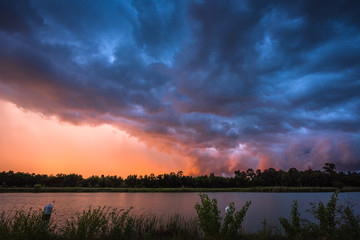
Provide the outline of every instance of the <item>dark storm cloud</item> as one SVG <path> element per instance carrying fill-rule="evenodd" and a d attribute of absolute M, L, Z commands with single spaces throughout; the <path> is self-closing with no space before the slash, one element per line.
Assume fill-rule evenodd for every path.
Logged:
<path fill-rule="evenodd" d="M 24 34 L 28 33 L 33 25 L 39 25 L 43 24 L 42 19 L 30 5 L 27 1 L 20 1 L 2 0 L 0 3 L 0 29 L 7 32 L 11 33 L 18 32 Z"/>
<path fill-rule="evenodd" d="M 109 123 L 124 129 L 145 142 L 167 151 L 174 151 L 194 158 L 194 167 L 203 172 L 227 173 L 239 168 L 256 167 L 319 167 L 326 161 L 335 162 L 342 169 L 359 169 L 360 109 L 360 3 L 356 1 L 273 1 L 233 1 L 114 1 L 98 2 L 78 1 L 66 3 L 62 1 L 0 1 L 0 28 L 0 93 L 2 98 L 12 101 L 21 107 L 30 109 L 77 124 L 94 124 Z"/>

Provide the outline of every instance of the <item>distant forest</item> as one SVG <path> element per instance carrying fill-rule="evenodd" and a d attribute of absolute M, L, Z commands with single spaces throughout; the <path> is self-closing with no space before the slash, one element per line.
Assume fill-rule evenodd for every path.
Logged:
<path fill-rule="evenodd" d="M 336 172 L 336 166 L 332 163 L 326 163 L 321 170 L 316 170 L 308 169 L 304 171 L 300 171 L 295 168 L 291 168 L 287 171 L 277 170 L 270 168 L 263 171 L 250 169 L 243 171 L 235 171 L 232 177 L 215 176 L 214 174 L 198 176 L 184 176 L 182 170 L 176 173 L 162 174 L 155 176 L 154 174 L 146 175 L 130 175 L 126 178 L 115 176 L 93 176 L 85 178 L 78 174 L 69 174 L 43 175 L 9 171 L 8 173 L 4 171 L 0 173 L 0 186 L 4 188 L 13 187 L 32 187 L 36 186 L 55 187 L 113 187 L 118 188 L 122 187 L 137 188 L 178 188 L 182 187 L 191 188 L 232 188 L 272 186 L 301 187 L 360 187 L 360 172 Z"/>

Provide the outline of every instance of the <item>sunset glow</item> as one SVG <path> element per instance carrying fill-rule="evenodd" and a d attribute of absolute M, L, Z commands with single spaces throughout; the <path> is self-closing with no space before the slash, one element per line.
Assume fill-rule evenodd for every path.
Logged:
<path fill-rule="evenodd" d="M 103 125 L 94 127 L 88 126 L 76 126 L 66 123 L 62 123 L 53 117 L 46 117 L 33 112 L 19 109 L 11 103 L 0 101 L 0 114 L 2 118 L 0 125 L 1 136 L 0 147 L 1 155 L 0 164 L 3 171 L 13 170 L 34 173 L 50 174 L 65 173 L 76 173 L 81 174 L 85 177 L 104 174 L 109 175 L 116 175 L 125 177 L 131 174 L 147 174 L 152 173 L 159 174 L 186 168 L 186 161 L 182 158 L 157 151 L 123 132 L 109 125 Z"/>

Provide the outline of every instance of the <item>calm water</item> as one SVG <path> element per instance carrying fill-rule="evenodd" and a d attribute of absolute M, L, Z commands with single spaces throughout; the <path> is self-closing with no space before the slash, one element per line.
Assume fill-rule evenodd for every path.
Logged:
<path fill-rule="evenodd" d="M 27 210 L 31 207 L 34 209 L 43 209 L 46 204 L 51 203 L 54 205 L 55 213 L 51 216 L 60 226 L 78 211 L 86 210 L 91 206 L 95 207 L 100 206 L 104 206 L 127 209 L 132 206 L 134 214 L 142 214 L 153 213 L 162 216 L 167 216 L 175 213 L 179 213 L 183 215 L 196 216 L 196 212 L 194 206 L 196 202 L 200 202 L 200 198 L 197 193 L 0 193 L 0 212 L 5 211 L 23 209 Z M 261 222 L 265 219 L 270 223 L 274 225 L 279 225 L 279 217 L 290 218 L 291 204 L 297 199 L 301 217 L 309 218 L 309 214 L 305 210 L 310 208 L 310 203 L 322 201 L 327 203 L 332 193 L 208 193 L 210 198 L 215 197 L 218 201 L 219 210 L 224 214 L 224 210 L 229 202 L 234 202 L 236 209 L 240 209 L 248 199 L 252 202 L 244 221 L 244 228 L 251 231 L 259 230 L 262 227 Z M 360 192 L 354 193 L 339 193 L 339 203 L 345 203 L 349 201 L 356 204 L 360 199 Z M 354 208 L 356 215 L 360 214 L 360 207 L 358 203 Z"/>

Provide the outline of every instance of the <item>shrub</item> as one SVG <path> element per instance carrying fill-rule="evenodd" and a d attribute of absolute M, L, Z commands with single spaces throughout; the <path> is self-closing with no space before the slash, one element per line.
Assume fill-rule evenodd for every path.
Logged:
<path fill-rule="evenodd" d="M 115 209 L 114 209 L 109 213 L 110 219 L 110 226 L 109 239 L 131 239 L 131 237 L 134 233 L 134 221 L 133 217 L 129 214 L 132 209 L 132 208 L 127 209 L 129 210 L 119 209 L 121 210 Z"/>
<path fill-rule="evenodd" d="M 333 194 L 332 194 L 331 198 L 327 204 L 326 206 L 321 202 L 318 203 L 318 207 L 316 211 L 315 212 L 315 216 L 319 221 L 319 227 L 320 231 L 324 234 L 331 235 L 334 233 L 336 226 L 335 215 L 336 217 L 336 206 L 338 198 L 338 191 L 337 191 Z"/>
<path fill-rule="evenodd" d="M 236 212 L 235 211 L 234 203 L 232 201 L 229 205 L 229 207 L 226 213 L 226 215 L 222 229 L 222 236 L 226 239 L 232 239 L 239 234 L 242 229 L 242 223 L 248 209 L 251 204 L 251 201 L 247 201 L 241 210 Z"/>
<path fill-rule="evenodd" d="M 343 240 L 348 239 L 360 239 L 360 216 L 355 216 L 353 210 L 350 206 L 346 206 L 341 212 L 341 220 L 342 224 L 340 226 L 338 230 L 338 235 L 339 237 L 340 235 Z"/>
<path fill-rule="evenodd" d="M 200 194 L 201 204 L 197 203 L 195 204 L 195 208 L 197 212 L 201 227 L 204 232 L 206 238 L 219 238 L 221 232 L 221 238 L 227 239 L 231 239 L 239 235 L 241 228 L 243 220 L 249 207 L 251 203 L 248 200 L 241 210 L 236 212 L 233 201 L 229 205 L 229 209 L 226 214 L 223 225 L 221 227 L 221 219 L 220 212 L 217 205 L 217 201 L 214 197 L 211 201 L 207 194 Z"/>
<path fill-rule="evenodd" d="M 195 205 L 195 209 L 196 209 L 202 230 L 204 231 L 205 237 L 209 238 L 211 237 L 215 237 L 219 236 L 221 225 L 221 220 L 220 211 L 218 210 L 217 201 L 214 197 L 211 201 L 207 194 L 199 194 L 199 195 L 201 199 L 201 204 L 197 203 Z"/>
<path fill-rule="evenodd" d="M 94 239 L 103 239 L 106 233 L 109 222 L 107 217 L 109 209 L 104 207 L 99 207 L 93 210 L 91 207 L 87 210 L 83 210 L 82 214 L 78 213 L 77 212 L 76 217 L 72 217 L 71 220 L 67 220 L 65 226 L 61 230 L 63 235 L 65 239 L 74 239 L 72 240 L 80 239 L 78 240 L 85 239 L 91 240 Z"/>
<path fill-rule="evenodd" d="M 301 225 L 300 212 L 299 214 L 297 201 L 294 201 L 292 205 L 291 216 L 291 222 L 284 218 L 280 218 L 279 220 L 281 225 L 284 229 L 287 237 L 290 239 L 302 239 L 309 234 L 309 227 L 308 225 L 304 226 Z"/>
<path fill-rule="evenodd" d="M 360 239 L 360 217 L 356 217 L 351 207 L 349 206 L 344 207 L 337 204 L 339 191 L 335 191 L 332 195 L 328 203 L 326 204 L 320 202 L 313 206 L 310 212 L 317 220 L 316 222 L 307 221 L 302 224 L 300 220 L 300 215 L 298 211 L 297 203 L 296 200 L 292 206 L 291 216 L 292 218 L 290 223 L 287 219 L 281 218 L 279 219 L 288 239 L 341 239 Z"/>
<path fill-rule="evenodd" d="M 104 207 L 98 207 L 98 208 L 86 210 L 67 221 L 65 226 L 59 230 L 59 235 L 61 239 L 90 239 L 88 240 L 97 239 L 199 239 L 199 232 L 197 222 L 192 217 L 191 219 L 176 215 L 170 216 L 166 219 L 153 215 L 141 215 L 133 216 L 131 213 L 132 208 L 127 210 L 121 209 L 112 209 Z"/>
<path fill-rule="evenodd" d="M 21 240 L 44 239 L 52 239 L 56 226 L 53 225 L 52 221 L 48 222 L 42 220 L 42 214 L 43 214 L 41 209 L 35 211 L 31 209 L 27 212 L 23 210 L 16 211 L 15 213 L 9 212 L 6 215 L 4 211 L 0 216 L 0 233 L 1 239 Z"/>

